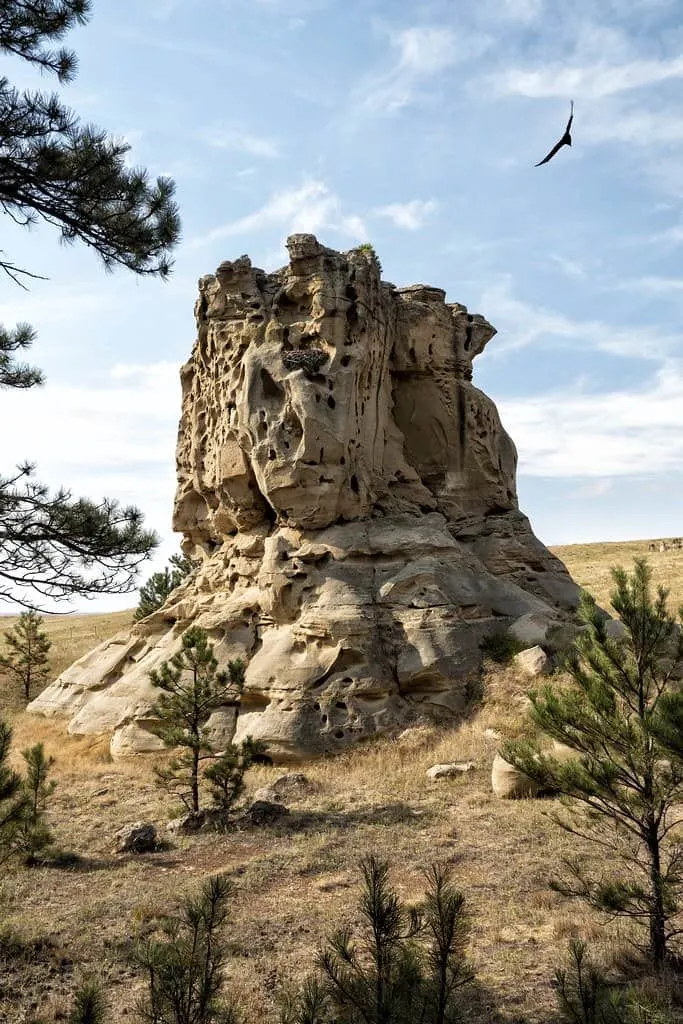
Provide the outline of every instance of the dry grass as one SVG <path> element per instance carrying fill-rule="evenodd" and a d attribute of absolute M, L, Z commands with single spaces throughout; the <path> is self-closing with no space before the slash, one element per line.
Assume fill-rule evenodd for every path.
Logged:
<path fill-rule="evenodd" d="M 417 901 L 424 889 L 420 870 L 436 858 L 452 861 L 472 915 L 471 957 L 478 973 L 469 1021 L 548 1021 L 553 1008 L 552 970 L 562 960 L 569 935 L 587 935 L 609 955 L 616 933 L 548 891 L 548 874 L 568 847 L 567 838 L 548 819 L 548 801 L 499 802 L 490 793 L 489 772 L 497 741 L 485 735 L 486 728 L 514 733 L 520 726 L 519 703 L 525 684 L 509 669 L 488 676 L 485 703 L 460 728 L 417 728 L 398 740 L 380 740 L 338 757 L 305 765 L 310 791 L 291 802 L 291 813 L 280 825 L 177 840 L 166 852 L 140 857 L 112 855 L 114 834 L 120 826 L 141 819 L 154 821 L 163 833 L 171 806 L 153 783 L 150 759 L 106 763 L 106 747 L 88 738 L 66 737 L 58 724 L 19 713 L 14 722 L 17 749 L 40 739 L 57 759 L 56 774 L 59 783 L 50 817 L 61 846 L 82 854 L 85 862 L 75 870 L 11 868 L 4 876 L 1 894 L 2 916 L 29 943 L 49 937 L 48 964 L 19 964 L 16 981 L 24 987 L 20 999 L 7 1001 L 6 1020 L 21 1021 L 20 1006 L 32 1001 L 63 1006 L 78 971 L 99 972 L 106 980 L 114 1024 L 129 1020 L 141 982 L 128 965 L 125 952 L 133 938 L 152 929 L 159 915 L 210 873 L 228 872 L 237 888 L 230 928 L 231 962 L 228 977 L 249 1022 L 277 1020 L 275 994 L 287 977 L 303 975 L 311 966 L 314 952 L 333 927 L 345 920 L 357 921 L 358 860 L 371 851 L 392 861 L 394 882 L 407 900 Z M 431 764 L 455 759 L 476 761 L 476 770 L 458 779 L 429 784 L 424 773 Z M 282 769 L 259 766 L 248 781 L 250 791 L 271 781 Z"/>
<path fill-rule="evenodd" d="M 237 888 L 229 933 L 231 956 L 227 980 L 249 1022 L 277 1020 L 275 993 L 289 976 L 300 976 L 311 968 L 314 951 L 339 922 L 358 921 L 359 857 L 371 851 L 392 861 L 394 880 L 404 898 L 417 901 L 423 891 L 422 869 L 435 859 L 451 860 L 470 907 L 472 926 L 470 954 L 478 977 L 467 1018 L 472 1024 L 549 1022 L 554 1017 L 553 968 L 563 961 L 569 936 L 587 937 L 598 954 L 615 959 L 626 935 L 548 890 L 548 878 L 563 855 L 577 847 L 548 817 L 553 801 L 497 802 L 490 790 L 490 767 L 498 742 L 486 729 L 509 736 L 522 731 L 525 683 L 510 669 L 497 669 L 486 675 L 483 702 L 464 723 L 447 729 L 419 727 L 400 738 L 379 740 L 338 756 L 302 766 L 311 784 L 306 793 L 292 800 L 290 815 L 277 825 L 174 840 L 164 852 L 138 857 L 112 854 L 116 829 L 139 820 L 151 820 L 163 834 L 172 806 L 154 784 L 151 758 L 110 763 L 105 739 L 66 736 L 60 724 L 14 712 L 15 749 L 42 740 L 56 759 L 57 788 L 50 817 L 61 846 L 83 855 L 82 865 L 74 870 L 6 868 L 0 886 L 0 914 L 21 936 L 26 952 L 6 965 L 0 1020 L 27 1022 L 31 1002 L 47 1013 L 61 1013 L 81 971 L 104 977 L 114 1024 L 135 1020 L 132 1008 L 143 984 L 125 958 L 130 942 L 152 930 L 159 916 L 212 872 L 228 872 Z M 644 545 L 577 546 L 557 550 L 578 579 L 603 601 L 609 566 L 641 552 Z M 86 650 L 93 637 L 80 638 L 79 631 L 116 632 L 126 621 L 120 616 L 60 619 L 59 657 Z M 424 773 L 431 764 L 453 760 L 474 760 L 477 769 L 459 778 L 430 783 Z M 651 557 L 667 584 L 681 593 L 680 554 Z M 249 777 L 249 792 L 273 780 L 283 769 L 260 766 Z"/>
<path fill-rule="evenodd" d="M 649 540 L 614 542 L 598 544 L 570 545 L 551 548 L 553 552 L 562 560 L 575 580 L 594 595 L 600 605 L 609 610 L 609 596 L 613 588 L 610 572 L 611 567 L 618 565 L 630 570 L 635 557 L 646 557 L 652 572 L 654 585 L 664 585 L 670 592 L 670 607 L 677 610 L 683 603 L 683 550 L 670 550 L 662 553 L 648 551 Z"/>
<path fill-rule="evenodd" d="M 87 653 L 104 640 L 109 638 L 132 622 L 133 609 L 106 614 L 88 614 L 44 615 L 41 628 L 48 636 L 52 644 L 49 654 L 50 679 L 54 679 L 76 660 Z M 5 712 L 15 710 L 21 705 L 20 694 L 8 690 L 0 684 L 0 706 Z M 14 626 L 18 620 L 18 616 L 0 616 L 0 651 L 4 649 L 4 634 Z"/>

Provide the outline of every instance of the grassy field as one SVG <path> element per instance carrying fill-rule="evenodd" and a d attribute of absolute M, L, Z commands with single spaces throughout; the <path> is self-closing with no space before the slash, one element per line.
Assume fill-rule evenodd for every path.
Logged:
<path fill-rule="evenodd" d="M 677 610 L 683 603 L 683 550 L 648 551 L 650 540 L 637 541 L 594 544 L 570 545 L 552 548 L 553 552 L 564 562 L 574 579 L 593 594 L 602 606 L 609 609 L 609 595 L 612 588 L 610 569 L 617 564 L 630 570 L 635 557 L 646 557 L 652 572 L 653 581 L 656 586 L 662 585 L 670 591 L 670 607 Z"/>
<path fill-rule="evenodd" d="M 490 766 L 500 737 L 518 736 L 523 731 L 526 681 L 507 668 L 487 671 L 482 702 L 461 725 L 445 729 L 417 727 L 400 738 L 379 740 L 348 753 L 301 766 L 310 784 L 279 825 L 244 828 L 228 835 L 173 839 L 164 852 L 139 857 L 113 854 L 115 832 L 122 826 L 142 819 L 154 822 L 163 835 L 174 804 L 155 787 L 149 758 L 110 762 L 107 738 L 68 737 L 59 723 L 11 711 L 16 752 L 41 739 L 55 759 L 56 788 L 50 818 L 60 845 L 84 857 L 77 869 L 4 867 L 0 889 L 0 913 L 21 940 L 13 954 L 4 958 L 0 942 L 0 1020 L 29 1024 L 32 1004 L 50 1021 L 63 1018 L 69 994 L 83 974 L 96 973 L 105 983 L 113 1024 L 136 1020 L 132 1007 L 144 984 L 126 960 L 130 942 L 153 931 L 160 915 L 211 873 L 226 872 L 236 885 L 229 930 L 231 956 L 226 984 L 239 998 L 247 1024 L 277 1020 L 276 995 L 284 981 L 309 971 L 315 950 L 337 924 L 357 921 L 358 859 L 369 851 L 391 860 L 396 887 L 407 900 L 417 900 L 423 891 L 421 870 L 437 858 L 451 860 L 471 913 L 470 956 L 478 978 L 469 995 L 466 1019 L 474 1024 L 544 1024 L 554 1019 L 553 968 L 562 963 L 570 936 L 584 937 L 608 963 L 616 963 L 627 948 L 629 933 L 551 892 L 547 881 L 564 856 L 577 848 L 549 817 L 554 801 L 499 802 L 490 791 Z M 571 546 L 557 551 L 579 581 L 605 603 L 610 565 L 647 551 L 647 541 L 636 544 Z M 49 620 L 57 668 L 125 624 L 127 612 L 112 616 L 82 616 Z M 682 597 L 683 559 L 678 551 L 650 557 L 658 577 Z M 431 783 L 424 774 L 430 765 L 451 760 L 473 760 L 476 769 L 458 778 Z M 283 769 L 260 766 L 249 776 L 248 793 L 276 778 Z"/>

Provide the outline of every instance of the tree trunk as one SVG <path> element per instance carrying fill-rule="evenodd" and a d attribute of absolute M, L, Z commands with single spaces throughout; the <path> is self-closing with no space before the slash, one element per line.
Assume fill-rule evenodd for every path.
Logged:
<path fill-rule="evenodd" d="M 195 746 L 192 750 L 191 792 L 192 804 L 193 813 L 199 813 L 199 785 L 198 781 L 199 763 L 199 748 Z"/>
<path fill-rule="evenodd" d="M 659 838 L 656 828 L 652 827 L 649 831 L 647 843 L 650 860 L 650 895 L 651 899 L 649 917 L 649 930 L 650 934 L 649 953 L 654 965 L 657 970 L 661 970 L 664 964 L 666 948 L 665 926 L 666 922 L 664 906 L 663 884 L 661 873 L 660 850 Z"/>

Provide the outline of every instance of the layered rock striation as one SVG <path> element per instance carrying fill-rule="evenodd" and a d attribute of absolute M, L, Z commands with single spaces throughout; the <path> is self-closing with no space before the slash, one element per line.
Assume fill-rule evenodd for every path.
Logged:
<path fill-rule="evenodd" d="M 496 333 L 489 323 L 431 286 L 397 287 L 381 280 L 378 261 L 369 246 L 343 254 L 322 246 L 311 234 L 288 238 L 289 265 L 268 275 L 243 256 L 200 280 L 196 314 L 198 336 L 191 357 L 181 370 L 183 399 L 178 439 L 174 528 L 183 535 L 183 550 L 202 564 L 158 611 L 73 664 L 32 703 L 30 711 L 68 716 L 71 733 L 111 731 L 114 753 L 157 747 L 150 710 L 154 695 L 147 673 L 177 650 L 182 632 L 192 623 L 208 629 L 220 660 L 241 656 L 249 663 L 241 707 L 227 708 L 211 723 L 217 737 L 261 737 L 274 758 L 295 759 L 332 750 L 422 716 L 451 716 L 466 707 L 481 660 L 481 641 L 525 619 L 541 630 L 566 621 L 577 604 L 578 590 L 561 563 L 536 539 L 515 498 L 516 452 L 492 401 L 472 384 L 472 361 Z"/>

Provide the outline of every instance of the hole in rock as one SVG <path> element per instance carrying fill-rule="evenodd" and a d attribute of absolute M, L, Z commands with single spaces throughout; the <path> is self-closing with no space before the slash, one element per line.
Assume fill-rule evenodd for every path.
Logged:
<path fill-rule="evenodd" d="M 342 701 L 339 701 L 335 702 L 335 707 L 341 709 L 346 710 L 347 706 L 346 702 Z"/>
<path fill-rule="evenodd" d="M 276 453 L 275 450 L 271 448 L 268 452 L 268 459 L 272 461 L 273 459 L 274 461 L 276 457 Z"/>
<path fill-rule="evenodd" d="M 316 393 L 315 398 L 316 403 L 320 403 L 321 399 L 321 397 L 318 393 L 317 395 Z"/>
<path fill-rule="evenodd" d="M 355 493 L 359 493 L 359 483 L 356 475 L 355 474 L 350 477 L 350 484 L 351 490 Z"/>
<path fill-rule="evenodd" d="M 276 398 L 281 399 L 284 394 L 283 390 L 276 382 L 264 367 L 262 367 L 260 373 L 263 392 L 266 398 Z"/>
<path fill-rule="evenodd" d="M 314 710 L 319 711 L 320 709 L 320 704 L 316 702 L 313 706 Z"/>
<path fill-rule="evenodd" d="M 341 361 L 341 365 L 344 367 L 348 366 L 350 362 L 350 356 L 346 355 L 342 357 Z"/>
<path fill-rule="evenodd" d="M 324 448 L 321 448 L 320 450 L 319 461 L 321 464 L 324 460 Z"/>
<path fill-rule="evenodd" d="M 336 403 L 334 398 L 330 395 L 327 399 L 327 403 L 330 408 L 333 409 L 336 407 Z"/>
<path fill-rule="evenodd" d="M 338 739 L 342 739 L 344 736 L 344 731 L 340 729 L 336 729 L 333 734 L 334 738 Z"/>
<path fill-rule="evenodd" d="M 323 723 L 327 723 L 328 717 L 325 713 L 321 717 L 321 722 Z"/>
<path fill-rule="evenodd" d="M 340 465 L 345 465 L 345 463 L 346 461 L 344 456 L 341 456 L 340 459 Z"/>

